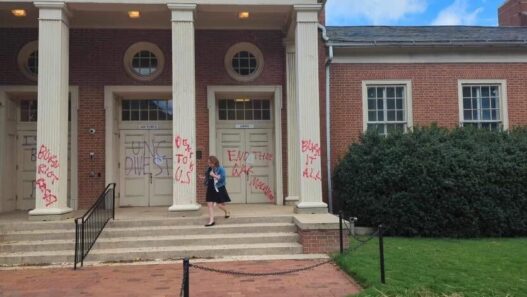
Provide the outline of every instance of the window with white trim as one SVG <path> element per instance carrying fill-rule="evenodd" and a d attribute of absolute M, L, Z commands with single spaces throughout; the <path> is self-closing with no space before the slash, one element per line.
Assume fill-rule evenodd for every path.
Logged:
<path fill-rule="evenodd" d="M 241 82 L 247 82 L 252 81 L 259 77 L 263 71 L 264 63 L 263 54 L 259 48 L 253 44 L 245 42 L 240 42 L 230 47 L 225 55 L 224 62 L 226 70 L 230 77 Z"/>
<path fill-rule="evenodd" d="M 381 84 L 364 82 L 363 86 L 365 90 L 364 99 L 363 99 L 365 110 L 364 114 L 365 118 L 365 130 L 372 131 L 376 131 L 382 135 L 387 135 L 395 131 L 406 132 L 411 125 L 411 99 L 409 90 L 410 86 L 410 82 L 398 83 L 391 83 Z"/>
<path fill-rule="evenodd" d="M 501 84 L 478 84 L 466 83 L 462 85 L 462 95 L 461 126 L 465 127 L 470 126 L 493 130 L 503 130 L 502 107 Z"/>
<path fill-rule="evenodd" d="M 126 72 L 135 79 L 142 81 L 151 81 L 158 77 L 163 72 L 165 59 L 162 50 L 155 44 L 148 42 L 137 42 L 129 47 L 126 51 L 124 57 L 124 64 Z"/>
<path fill-rule="evenodd" d="M 172 100 L 164 99 L 158 100 L 122 100 L 122 106 L 121 121 L 172 121 Z"/>
<path fill-rule="evenodd" d="M 271 105 L 270 100 L 264 99 L 249 99 L 244 98 L 242 99 L 220 99 L 218 103 L 219 120 L 234 120 L 238 121 L 249 120 L 259 120 L 266 121 L 271 120 Z"/>

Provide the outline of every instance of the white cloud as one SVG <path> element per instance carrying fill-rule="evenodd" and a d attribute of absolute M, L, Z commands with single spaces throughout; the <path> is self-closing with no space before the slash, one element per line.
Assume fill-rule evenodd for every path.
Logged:
<path fill-rule="evenodd" d="M 439 13 L 435 20 L 430 24 L 435 25 L 473 25 L 477 23 L 478 19 L 478 16 L 483 10 L 482 6 L 472 11 L 469 11 L 468 2 L 467 0 L 455 0 L 452 4 L 441 11 Z"/>
<path fill-rule="evenodd" d="M 354 18 L 361 17 L 370 21 L 375 25 L 386 24 L 398 21 L 410 14 L 421 13 L 425 11 L 427 6 L 427 0 L 328 0 L 326 8 L 328 19 L 340 24 L 351 23 L 345 21 Z"/>

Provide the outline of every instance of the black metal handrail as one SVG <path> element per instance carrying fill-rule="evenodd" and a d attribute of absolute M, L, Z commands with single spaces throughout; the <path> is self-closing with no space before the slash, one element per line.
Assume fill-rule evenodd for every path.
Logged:
<path fill-rule="evenodd" d="M 83 262 L 97 239 L 109 220 L 115 218 L 115 183 L 110 183 L 89 210 L 81 217 L 75 219 L 76 232 L 75 239 L 75 248 L 74 269 L 77 269 L 77 263 L 81 263 L 81 267 L 83 266 Z"/>

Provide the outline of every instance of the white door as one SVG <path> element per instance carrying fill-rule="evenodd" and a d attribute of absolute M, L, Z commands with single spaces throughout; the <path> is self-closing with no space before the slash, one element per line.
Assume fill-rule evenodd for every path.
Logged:
<path fill-rule="evenodd" d="M 120 202 L 121 206 L 168 206 L 172 204 L 173 187 L 172 174 L 172 130 L 121 130 L 120 134 L 121 148 L 120 159 L 121 193 Z"/>
<path fill-rule="evenodd" d="M 35 208 L 35 187 L 36 165 L 36 157 L 37 135 L 37 131 L 19 131 L 18 136 L 17 150 L 18 158 L 17 167 L 18 171 L 17 186 L 17 209 L 27 210 Z"/>
<path fill-rule="evenodd" d="M 219 129 L 217 134 L 218 140 L 218 158 L 227 171 L 227 190 L 233 203 L 275 203 L 275 195 L 274 178 L 272 174 L 274 167 L 273 138 L 272 129 Z"/>

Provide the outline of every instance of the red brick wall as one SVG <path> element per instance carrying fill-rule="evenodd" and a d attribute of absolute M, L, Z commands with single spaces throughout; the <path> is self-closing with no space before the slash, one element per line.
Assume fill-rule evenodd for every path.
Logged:
<path fill-rule="evenodd" d="M 298 229 L 299 238 L 299 242 L 303 247 L 303 254 L 325 253 L 329 253 L 336 252 L 340 250 L 340 241 L 339 230 L 304 230 Z M 349 247 L 349 241 L 345 228 L 343 231 L 343 248 L 346 249 Z"/>
<path fill-rule="evenodd" d="M 285 48 L 282 43 L 283 33 L 276 31 L 198 31 L 196 35 L 196 71 L 197 131 L 197 148 L 202 150 L 204 158 L 198 162 L 197 171 L 203 173 L 207 165 L 206 157 L 209 153 L 209 135 L 207 101 L 207 86 L 212 85 L 282 85 L 282 102 L 283 106 L 282 113 L 282 152 L 275 153 L 282 153 L 284 178 L 284 194 L 287 194 L 287 122 L 285 72 Z M 234 80 L 227 75 L 224 65 L 224 57 L 228 49 L 237 42 L 249 42 L 254 44 L 262 51 L 264 58 L 264 69 L 260 77 L 254 81 L 247 83 L 241 83 Z M 198 202 L 205 202 L 205 188 L 198 185 Z"/>
<path fill-rule="evenodd" d="M 516 64 L 332 64 L 331 69 L 331 124 L 332 156 L 334 165 L 345 154 L 350 144 L 357 140 L 363 129 L 362 102 L 362 80 L 412 80 L 413 113 L 414 125 L 428 125 L 435 122 L 441 126 L 454 127 L 458 125 L 459 118 L 458 109 L 458 79 L 498 79 L 507 81 L 509 120 L 510 127 L 522 125 L 527 125 L 527 101 L 524 96 L 527 92 L 527 64 Z"/>
<path fill-rule="evenodd" d="M 521 13 L 527 13 L 527 1 L 523 0 L 510 0 L 504 4 L 500 7 L 498 11 L 499 21 L 499 26 L 527 26 L 527 15 Z"/>
<path fill-rule="evenodd" d="M 70 84 L 79 86 L 80 105 L 79 110 L 79 208 L 86 208 L 91 205 L 104 188 L 105 156 L 105 140 L 104 85 L 171 85 L 171 30 L 113 30 L 108 29 L 92 30 L 72 29 L 70 33 Z M 285 75 L 285 49 L 282 44 L 283 34 L 278 31 L 196 31 L 196 90 L 197 128 L 197 149 L 203 150 L 203 159 L 198 162 L 197 170 L 200 175 L 205 169 L 208 152 L 208 126 L 207 85 L 282 85 L 284 106 L 282 111 L 283 133 L 283 163 L 284 177 L 287 177 L 286 149 L 287 145 Z M 20 48 L 28 42 L 38 39 L 38 31 L 34 29 L 0 29 L 0 64 L 3 68 L 0 72 L 0 85 L 34 85 L 37 83 L 26 79 L 19 70 L 17 64 L 17 55 Z M 129 46 L 138 41 L 152 42 L 160 47 L 165 57 L 165 66 L 162 74 L 151 82 L 140 82 L 129 77 L 125 71 L 123 61 L 124 53 Z M 224 56 L 228 48 L 236 42 L 253 42 L 263 53 L 265 61 L 264 71 L 258 79 L 249 83 L 240 83 L 233 80 L 227 75 L 224 65 Z M 198 202 L 204 202 L 204 189 L 198 182 Z M 91 171 L 100 173 L 100 177 L 88 177 Z M 91 128 L 95 128 L 97 132 L 94 136 L 87 131 Z M 95 152 L 95 159 L 90 161 L 89 152 Z M 284 179 L 285 186 L 287 178 Z"/>

